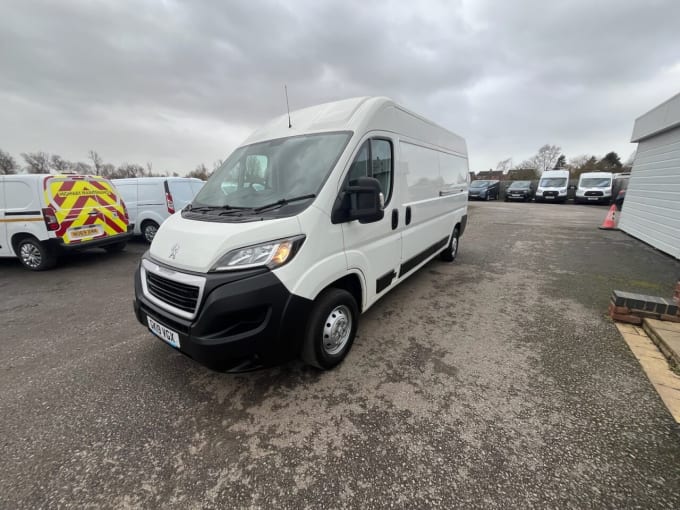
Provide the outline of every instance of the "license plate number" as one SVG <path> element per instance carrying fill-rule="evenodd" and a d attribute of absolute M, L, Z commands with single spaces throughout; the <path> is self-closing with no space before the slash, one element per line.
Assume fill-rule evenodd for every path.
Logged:
<path fill-rule="evenodd" d="M 94 226 L 96 227 L 77 228 L 69 230 L 69 237 L 76 239 L 80 239 L 88 237 L 92 237 L 96 236 L 100 234 L 100 227 Z"/>
<path fill-rule="evenodd" d="M 588 197 L 588 200 L 597 200 L 597 197 Z"/>
<path fill-rule="evenodd" d="M 551 200 L 555 198 L 554 196 L 546 196 L 545 199 Z"/>
<path fill-rule="evenodd" d="M 178 333 L 164 326 L 153 319 L 147 316 L 147 320 L 150 331 L 157 336 L 172 346 L 178 349 L 180 348 L 180 342 Z"/>

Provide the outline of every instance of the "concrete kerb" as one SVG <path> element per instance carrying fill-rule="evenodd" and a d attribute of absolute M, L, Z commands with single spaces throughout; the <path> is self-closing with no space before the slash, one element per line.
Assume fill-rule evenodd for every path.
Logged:
<path fill-rule="evenodd" d="M 643 321 L 642 327 L 652 341 L 656 344 L 659 349 L 669 361 L 672 367 L 677 370 L 680 369 L 680 324 L 671 322 L 667 322 L 646 318 Z"/>

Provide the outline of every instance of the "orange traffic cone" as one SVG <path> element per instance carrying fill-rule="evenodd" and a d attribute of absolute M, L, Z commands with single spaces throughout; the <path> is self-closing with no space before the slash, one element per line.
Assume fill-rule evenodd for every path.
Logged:
<path fill-rule="evenodd" d="M 617 230 L 617 219 L 618 221 L 617 212 L 617 208 L 614 203 L 609 210 L 607 215 L 599 229 L 610 230 Z"/>

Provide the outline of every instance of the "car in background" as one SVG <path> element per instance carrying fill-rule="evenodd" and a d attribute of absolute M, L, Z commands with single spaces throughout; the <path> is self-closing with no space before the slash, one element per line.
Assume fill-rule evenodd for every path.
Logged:
<path fill-rule="evenodd" d="M 500 192 L 500 181 L 496 180 L 476 180 L 471 182 L 469 188 L 468 199 L 490 200 L 493 199 L 498 200 Z"/>
<path fill-rule="evenodd" d="M 614 203 L 619 211 L 622 209 L 623 205 L 625 199 L 626 191 L 627 190 L 623 189 L 618 192 L 618 193 L 614 201 Z"/>
<path fill-rule="evenodd" d="M 185 207 L 202 187 L 205 182 L 197 178 L 176 177 L 143 177 L 135 178 L 112 179 L 112 181 L 126 204 L 131 223 L 135 223 L 134 234 L 143 236 L 146 241 L 150 243 L 153 239 L 160 225 L 171 215 Z"/>
<path fill-rule="evenodd" d="M 530 201 L 534 197 L 535 189 L 532 181 L 513 181 L 506 190 L 505 195 L 505 201 L 514 200 Z"/>

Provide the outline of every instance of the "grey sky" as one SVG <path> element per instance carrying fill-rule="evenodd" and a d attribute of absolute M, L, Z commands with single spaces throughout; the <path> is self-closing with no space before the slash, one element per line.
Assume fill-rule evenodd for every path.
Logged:
<path fill-rule="evenodd" d="M 226 156 L 261 122 L 286 111 L 282 85 L 287 82 L 292 109 L 356 95 L 386 95 L 467 138 L 472 170 L 486 169 L 511 156 L 517 164 L 546 143 L 561 145 L 569 158 L 586 153 L 601 156 L 613 149 L 625 159 L 636 148 L 629 140 L 635 118 L 680 91 L 680 4 L 677 0 L 459 1 L 256 1 L 45 1 L 10 0 L 0 3 L 0 148 L 19 158 L 20 152 L 47 151 L 71 160 L 86 160 L 88 149 L 96 149 L 106 162 L 153 163 L 155 170 L 183 173 Z"/>

